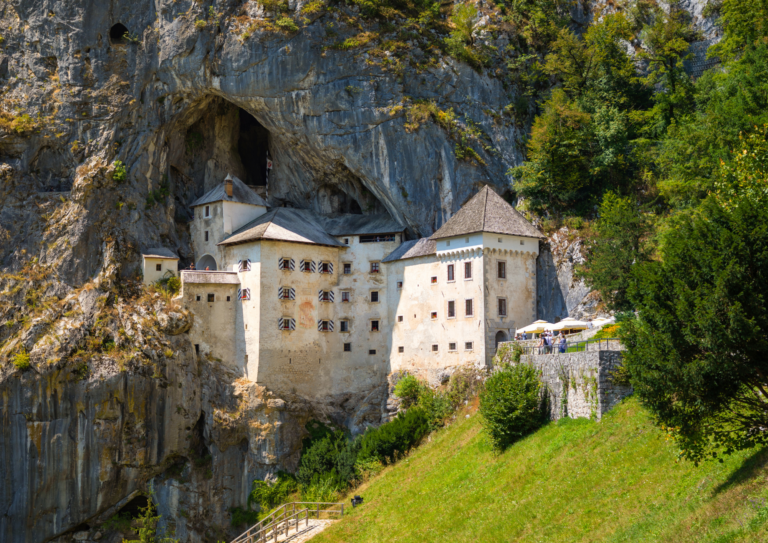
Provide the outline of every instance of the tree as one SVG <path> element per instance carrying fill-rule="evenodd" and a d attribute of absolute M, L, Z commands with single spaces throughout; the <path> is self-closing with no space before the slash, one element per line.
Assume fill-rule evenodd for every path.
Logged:
<path fill-rule="evenodd" d="M 454 33 L 458 35 L 463 42 L 470 45 L 474 43 L 474 38 L 473 34 L 476 26 L 477 13 L 477 8 L 472 4 L 467 3 L 465 4 L 460 3 L 455 5 L 451 19 L 455 29 Z"/>
<path fill-rule="evenodd" d="M 669 429 L 680 445 L 683 457 L 696 461 L 768 443 L 768 321 L 766 282 L 768 278 L 768 199 L 758 191 L 730 191 L 726 200 L 710 195 L 699 209 L 681 213 L 672 221 L 662 241 L 659 261 L 642 264 L 635 272 L 637 279 L 628 293 L 638 310 L 638 318 L 621 327 L 626 348 L 625 363 L 635 391 L 661 424 Z M 750 184 L 765 186 L 764 154 L 748 148 L 735 151 L 744 157 L 721 173 L 722 184 L 734 179 L 751 179 Z M 758 147 L 764 152 L 768 145 L 763 138 Z"/>
<path fill-rule="evenodd" d="M 734 59 L 752 47 L 760 45 L 761 39 L 768 35 L 768 0 L 723 0 L 718 4 L 713 4 L 713 11 L 718 11 L 721 16 L 719 22 L 724 30 L 724 35 L 721 41 L 712 48 L 711 54 L 727 60 Z"/>
<path fill-rule="evenodd" d="M 158 533 L 157 525 L 162 517 L 156 514 L 157 510 L 153 501 L 154 491 L 150 485 L 147 497 L 147 505 L 140 508 L 140 515 L 138 518 L 140 526 L 138 530 L 139 539 L 135 540 L 123 540 L 123 543 L 179 543 L 179 540 L 168 536 L 165 532 Z"/>

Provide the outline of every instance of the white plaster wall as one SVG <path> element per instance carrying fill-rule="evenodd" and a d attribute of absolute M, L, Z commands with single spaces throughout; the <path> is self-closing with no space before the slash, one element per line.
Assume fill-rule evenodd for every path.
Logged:
<path fill-rule="evenodd" d="M 466 236 L 461 236 L 436 240 L 436 252 L 438 256 L 447 251 L 453 251 L 462 249 L 467 250 L 482 248 L 483 242 L 483 233 L 477 233 Z"/>
<path fill-rule="evenodd" d="M 182 294 L 183 305 L 194 313 L 194 322 L 189 332 L 190 342 L 199 345 L 200 354 L 206 354 L 219 359 L 230 368 L 237 369 L 242 369 L 237 354 L 237 345 L 238 337 L 236 325 L 239 308 L 237 301 L 237 293 L 238 285 L 232 284 L 205 284 L 184 282 Z M 214 294 L 215 301 L 210 303 L 206 300 L 209 293 Z M 200 295 L 200 302 L 195 298 Z"/>
<path fill-rule="evenodd" d="M 388 269 L 390 321 L 392 325 L 390 354 L 392 371 L 406 370 L 416 373 L 469 364 L 485 364 L 485 341 L 483 281 L 483 261 L 482 254 L 479 250 L 462 258 L 450 255 L 439 261 L 435 256 L 422 257 L 387 264 Z M 472 280 L 464 280 L 463 268 L 465 261 L 473 264 Z M 465 317 L 465 300 L 469 298 L 473 299 L 474 317 Z M 447 266 L 450 262 L 456 266 L 455 281 L 447 281 Z M 448 318 L 448 300 L 456 301 L 456 318 Z M 450 342 L 456 342 L 457 351 L 449 351 Z M 465 349 L 465 342 L 473 342 L 473 347 L 471 351 Z M 403 288 L 398 290 L 396 281 L 403 281 Z M 438 344 L 438 352 L 432 352 L 432 344 Z M 437 276 L 437 284 L 430 283 L 433 276 Z M 433 311 L 437 311 L 437 319 L 430 318 Z M 398 315 L 403 315 L 403 322 L 397 322 Z M 404 353 L 397 352 L 400 346 L 404 347 Z"/>
<path fill-rule="evenodd" d="M 257 206 L 235 202 L 222 201 L 223 207 L 223 229 L 224 233 L 230 234 L 253 220 L 266 213 L 266 208 L 262 206 Z"/>
<path fill-rule="evenodd" d="M 143 282 L 145 285 L 149 285 L 163 278 L 168 271 L 172 272 L 174 276 L 178 275 L 178 259 L 170 259 L 150 258 L 144 257 L 143 268 Z M 157 271 L 156 268 L 157 264 L 161 264 L 161 271 Z"/>
<path fill-rule="evenodd" d="M 193 249 L 195 256 L 195 261 L 196 265 L 204 255 L 209 254 L 215 259 L 219 270 L 223 270 L 222 261 L 222 250 L 216 245 L 225 237 L 222 201 L 209 204 L 210 208 L 210 217 L 204 217 L 205 205 L 195 207 L 194 212 L 195 216 L 190 228 Z M 207 243 L 205 240 L 205 233 L 207 230 L 209 234 Z"/>

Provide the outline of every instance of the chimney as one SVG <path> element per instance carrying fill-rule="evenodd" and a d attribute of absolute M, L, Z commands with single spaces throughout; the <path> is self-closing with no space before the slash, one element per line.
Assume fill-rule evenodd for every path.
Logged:
<path fill-rule="evenodd" d="M 233 196 L 233 184 L 232 180 L 228 178 L 228 179 L 225 180 L 225 190 L 226 194 L 229 198 Z"/>

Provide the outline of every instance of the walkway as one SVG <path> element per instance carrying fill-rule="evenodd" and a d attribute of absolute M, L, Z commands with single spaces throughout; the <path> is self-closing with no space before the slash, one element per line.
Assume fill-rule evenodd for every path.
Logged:
<path fill-rule="evenodd" d="M 301 524 L 298 533 L 291 529 L 290 535 L 282 534 L 278 536 L 277 541 L 278 542 L 303 543 L 310 540 L 313 537 L 321 532 L 335 521 L 329 520 L 323 520 L 309 519 L 308 526 L 304 526 L 303 521 Z"/>

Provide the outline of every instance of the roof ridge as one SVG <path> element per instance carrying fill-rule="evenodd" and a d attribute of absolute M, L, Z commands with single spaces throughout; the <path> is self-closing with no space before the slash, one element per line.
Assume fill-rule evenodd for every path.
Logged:
<path fill-rule="evenodd" d="M 484 197 L 485 195 L 485 201 L 483 205 L 483 222 L 482 226 L 484 232 L 485 231 L 488 212 L 487 208 L 488 202 L 488 194 L 489 190 L 490 190 L 488 185 L 485 185 L 485 191 Z"/>

